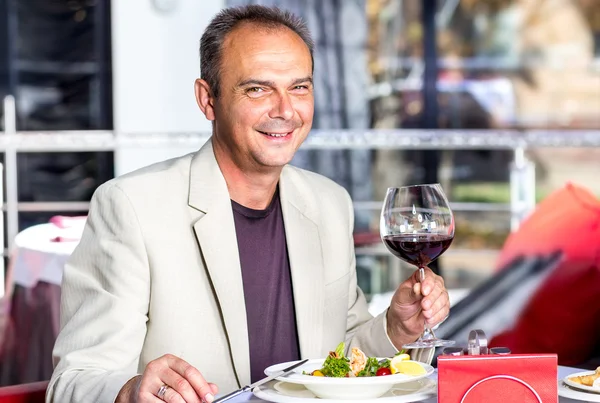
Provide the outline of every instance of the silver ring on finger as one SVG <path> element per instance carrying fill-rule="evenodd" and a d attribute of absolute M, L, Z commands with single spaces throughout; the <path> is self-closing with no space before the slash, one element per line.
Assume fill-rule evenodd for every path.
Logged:
<path fill-rule="evenodd" d="M 163 384 L 159 389 L 157 393 L 157 397 L 161 399 L 162 400 L 164 400 L 164 397 L 166 392 L 169 388 L 169 386 L 165 384 Z"/>

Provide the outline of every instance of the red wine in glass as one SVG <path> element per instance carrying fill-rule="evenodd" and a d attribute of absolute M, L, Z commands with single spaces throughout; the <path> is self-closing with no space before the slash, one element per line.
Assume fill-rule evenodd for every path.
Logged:
<path fill-rule="evenodd" d="M 441 255 L 450 245 L 454 236 L 446 235 L 430 234 L 420 235 L 402 234 L 400 235 L 388 235 L 383 237 L 383 240 L 388 249 L 397 257 L 409 263 L 419 267 L 424 267 Z"/>

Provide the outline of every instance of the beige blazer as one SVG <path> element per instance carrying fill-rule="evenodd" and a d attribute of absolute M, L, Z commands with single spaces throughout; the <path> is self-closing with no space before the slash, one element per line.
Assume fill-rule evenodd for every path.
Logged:
<path fill-rule="evenodd" d="M 55 369 L 48 389 L 47 402 L 112 402 L 127 379 L 142 373 L 148 362 L 168 353 L 181 357 L 200 370 L 208 381 L 216 383 L 224 394 L 250 382 L 249 348 L 241 272 L 232 210 L 226 183 L 214 156 L 210 140 L 196 153 L 153 165 L 110 181 L 99 187 L 92 199 L 87 223 L 80 243 L 65 267 L 62 289 L 61 330 L 54 348 Z M 343 339 L 373 355 L 390 356 L 396 352 L 385 333 L 384 316 L 370 317 L 364 295 L 357 287 L 352 233 L 353 215 L 351 200 L 344 189 L 323 176 L 286 165 L 280 177 L 280 195 L 290 262 L 301 356 L 307 358 L 323 357 Z"/>

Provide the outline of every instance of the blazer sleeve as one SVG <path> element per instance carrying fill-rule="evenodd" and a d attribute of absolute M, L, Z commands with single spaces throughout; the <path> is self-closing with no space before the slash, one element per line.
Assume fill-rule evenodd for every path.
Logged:
<path fill-rule="evenodd" d="M 61 302 L 61 329 L 54 347 L 53 354 L 55 368 L 49 384 L 46 399 L 46 403 L 77 403 L 82 402 L 113 403 L 122 386 L 137 374 L 139 358 L 146 332 L 150 287 L 149 263 L 140 227 L 134 208 L 124 191 L 113 181 L 100 186 L 93 196 L 86 225 L 80 242 L 64 269 Z"/>
<path fill-rule="evenodd" d="M 353 234 L 354 212 L 351 199 L 347 192 L 345 192 L 347 199 L 349 222 L 349 233 L 348 250 L 351 255 L 350 259 L 351 265 L 349 269 L 350 274 L 349 291 L 349 303 L 347 321 L 346 340 L 346 345 L 348 352 L 353 347 L 358 347 L 370 356 L 389 357 L 395 355 L 398 351 L 389 338 L 387 334 L 387 327 L 386 318 L 387 310 L 373 318 L 368 309 L 368 305 L 365 297 L 357 282 L 356 263 Z"/>

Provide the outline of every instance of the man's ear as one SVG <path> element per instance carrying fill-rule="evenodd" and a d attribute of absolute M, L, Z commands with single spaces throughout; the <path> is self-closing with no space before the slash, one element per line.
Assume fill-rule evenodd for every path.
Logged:
<path fill-rule="evenodd" d="M 199 107 L 207 119 L 211 121 L 215 121 L 214 99 L 210 87 L 206 81 L 202 79 L 196 79 L 194 89 L 195 87 L 195 95 L 197 103 Z"/>

